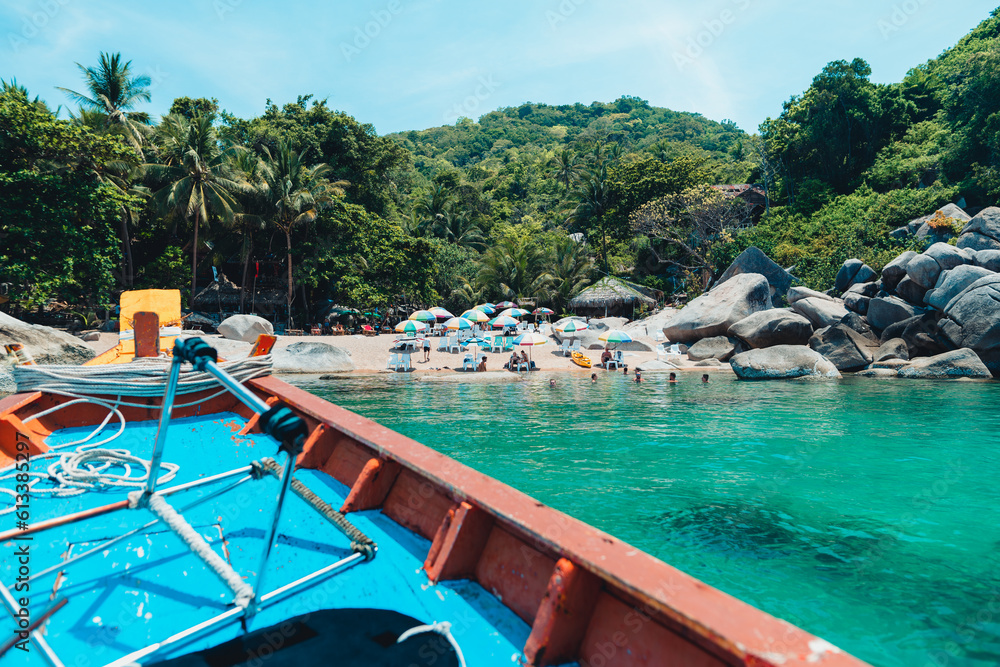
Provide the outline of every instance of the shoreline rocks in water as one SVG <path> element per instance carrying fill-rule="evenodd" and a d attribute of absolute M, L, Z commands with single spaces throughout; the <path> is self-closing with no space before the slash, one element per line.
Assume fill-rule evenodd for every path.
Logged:
<path fill-rule="evenodd" d="M 735 355 L 730 361 L 732 369 L 740 379 L 758 380 L 765 379 L 792 379 L 797 378 L 840 379 L 842 376 L 833 363 L 807 346 L 787 345 L 779 345 L 772 347 L 752 350 Z"/>
<path fill-rule="evenodd" d="M 32 325 L 0 312 L 0 346 L 20 342 L 38 364 L 47 365 L 64 364 L 68 365 L 81 364 L 97 356 L 92 348 L 76 337 L 56 329 L 40 325 Z"/>
<path fill-rule="evenodd" d="M 735 276 L 695 299 L 665 322 L 663 332 L 669 341 L 681 343 L 689 343 L 716 336 L 725 336 L 730 326 L 756 312 L 770 310 L 772 306 L 769 283 L 763 275 L 752 273 L 742 273 Z"/>

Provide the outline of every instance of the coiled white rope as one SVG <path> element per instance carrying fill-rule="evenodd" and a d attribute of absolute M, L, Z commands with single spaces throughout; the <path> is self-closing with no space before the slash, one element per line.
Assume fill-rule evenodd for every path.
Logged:
<path fill-rule="evenodd" d="M 417 626 L 406 631 L 398 637 L 396 644 L 401 643 L 407 639 L 418 634 L 433 632 L 444 636 L 449 642 L 455 650 L 460 667 L 466 667 L 464 656 L 459 645 L 450 631 L 452 625 L 448 622 L 435 622 L 435 623 Z"/>
<path fill-rule="evenodd" d="M 159 494 L 155 493 L 144 497 L 142 489 L 129 493 L 129 506 L 134 509 L 145 502 L 150 510 L 168 525 L 178 536 L 235 594 L 234 603 L 244 609 L 248 606 L 253 597 L 253 588 L 244 581 L 231 565 L 220 557 L 185 519 Z"/>

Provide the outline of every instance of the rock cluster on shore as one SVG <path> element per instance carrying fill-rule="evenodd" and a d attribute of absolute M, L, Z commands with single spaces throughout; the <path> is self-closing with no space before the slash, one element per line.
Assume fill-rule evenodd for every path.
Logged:
<path fill-rule="evenodd" d="M 834 289 L 824 293 L 791 284 L 790 273 L 762 260 L 763 252 L 753 247 L 738 257 L 715 286 L 664 322 L 663 331 L 669 340 L 689 344 L 689 359 L 728 361 L 739 378 L 752 379 L 807 377 L 827 379 L 849 372 L 868 377 L 933 378 L 1000 378 L 1000 208 L 990 206 L 971 218 L 954 204 L 940 209 L 941 215 L 966 223 L 951 245 L 928 222 L 935 214 L 920 218 L 892 233 L 897 237 L 911 235 L 927 239 L 929 246 L 922 252 L 906 251 L 887 264 L 880 273 L 856 258 L 846 261 L 837 274 Z M 760 272 L 746 271 L 746 266 L 760 267 Z M 774 307 L 784 301 L 789 307 Z"/>

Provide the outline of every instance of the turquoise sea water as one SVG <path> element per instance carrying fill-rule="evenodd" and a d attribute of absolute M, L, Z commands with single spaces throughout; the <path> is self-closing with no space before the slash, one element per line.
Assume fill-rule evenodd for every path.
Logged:
<path fill-rule="evenodd" d="M 812 632 L 876 665 L 997 665 L 1000 659 L 1000 383 L 846 380 L 838 382 L 743 382 L 719 376 L 706 386 L 689 373 L 674 387 L 655 375 L 639 386 L 616 374 L 601 374 L 596 386 L 585 376 L 562 375 L 553 390 L 540 377 L 525 383 L 493 385 L 423 383 L 403 376 L 377 376 L 328 381 L 291 378 L 297 385 L 409 436 L 642 549 L 724 591 Z"/>

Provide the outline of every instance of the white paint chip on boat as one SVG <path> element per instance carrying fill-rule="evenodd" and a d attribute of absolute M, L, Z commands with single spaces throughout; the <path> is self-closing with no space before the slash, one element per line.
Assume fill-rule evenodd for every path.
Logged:
<path fill-rule="evenodd" d="M 95 616 L 94 618 L 93 616 L 92 622 L 97 625 L 100 625 L 101 623 L 101 619 L 99 616 Z"/>
<path fill-rule="evenodd" d="M 443 601 L 445 600 L 445 597 L 443 593 L 442 593 L 440 589 L 439 589 L 435 591 L 440 600 Z"/>
<path fill-rule="evenodd" d="M 810 650 L 810 654 L 807 659 L 808 662 L 817 662 L 823 657 L 825 653 L 833 653 L 837 654 L 842 653 L 840 649 L 827 641 L 820 638 L 814 638 L 807 643 Z"/>
<path fill-rule="evenodd" d="M 138 546 L 140 547 L 137 547 L 136 552 L 139 558 L 143 558 L 144 556 L 144 550 L 142 546 Z"/>

